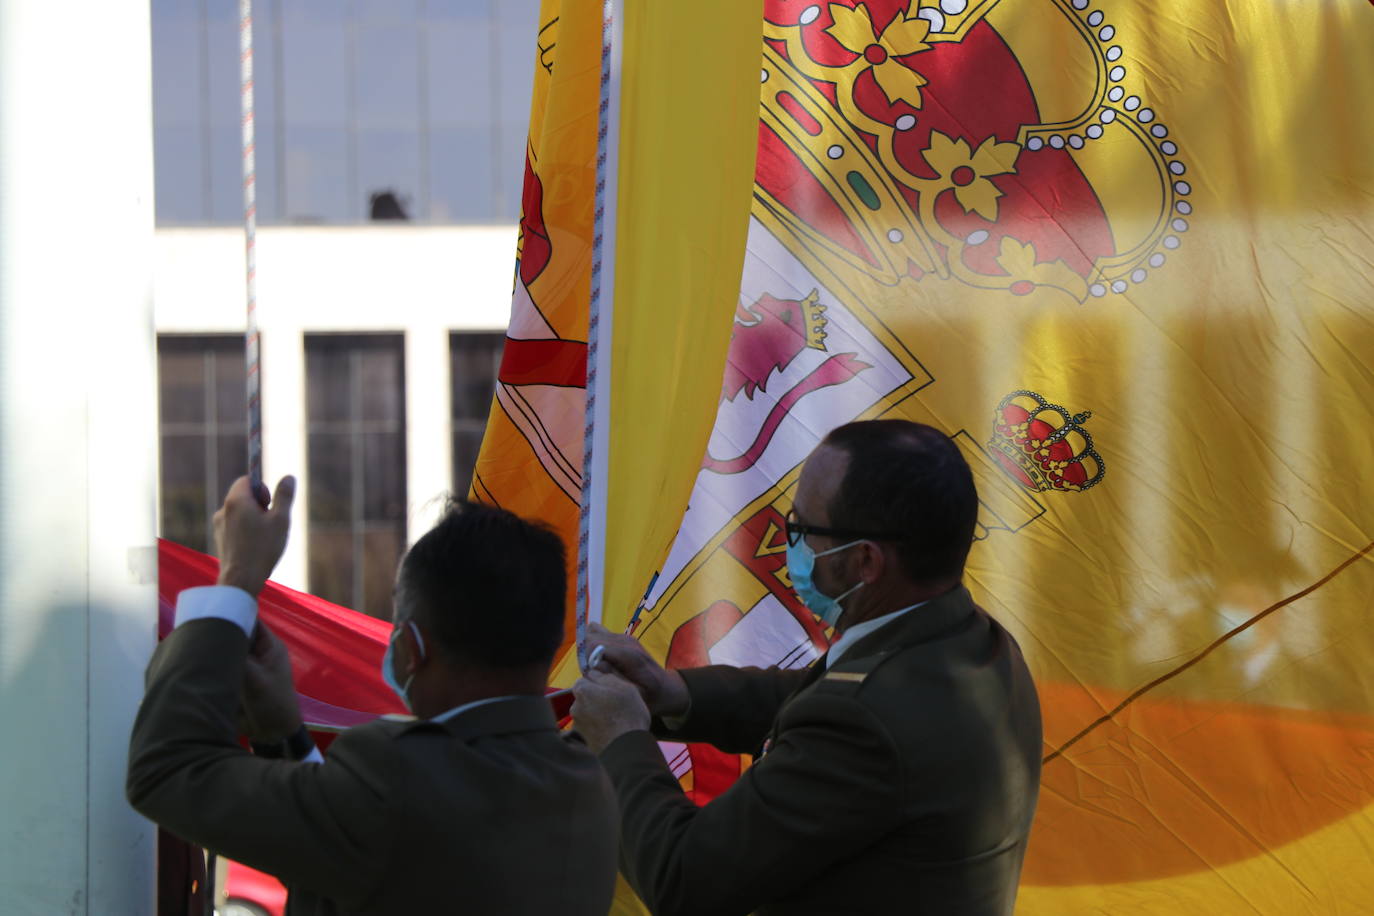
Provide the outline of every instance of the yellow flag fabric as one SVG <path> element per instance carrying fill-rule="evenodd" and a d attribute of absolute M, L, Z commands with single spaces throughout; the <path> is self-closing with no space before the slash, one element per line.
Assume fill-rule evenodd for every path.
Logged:
<path fill-rule="evenodd" d="M 749 24 L 705 3 L 691 6 L 720 28 L 683 39 L 737 49 L 735 27 L 755 46 L 748 79 L 712 81 L 713 52 L 680 46 L 672 85 L 638 86 L 643 106 L 622 105 L 622 139 L 660 91 L 684 105 L 696 86 L 724 112 L 745 94 L 757 115 L 747 142 L 721 134 L 709 162 L 753 168 L 746 237 L 734 258 L 672 242 L 700 271 L 736 270 L 728 315 L 713 301 L 672 301 L 700 319 L 619 336 L 621 316 L 667 308 L 653 291 L 655 239 L 694 195 L 665 196 L 616 247 L 616 277 L 635 276 L 634 298 L 615 297 L 609 503 L 634 509 L 608 514 L 602 618 L 633 632 L 669 664 L 808 664 L 830 638 L 790 593 L 781 527 L 801 460 L 829 429 L 858 417 L 903 416 L 947 430 L 975 468 L 983 511 L 966 581 L 977 599 L 1017 635 L 1040 686 L 1046 737 L 1042 790 L 1018 904 L 1020 913 L 1358 913 L 1374 899 L 1374 626 L 1374 117 L 1374 6 L 1365 0 L 920 0 L 767 1 Z M 537 514 L 568 471 L 544 456 L 507 413 L 496 412 L 479 465 L 478 494 Z M 718 794 L 749 761 L 703 748 L 665 745 L 665 756 L 698 802 Z M 565 281 L 568 336 L 585 341 L 584 268 L 526 281 L 531 298 Z M 595 123 L 596 93 L 539 102 L 534 125 Z M 617 396 L 644 417 L 668 385 L 663 414 L 685 418 L 644 429 L 615 425 Z M 560 32 L 555 70 L 598 67 L 601 35 L 576 52 Z M 558 204 L 591 208 L 586 160 L 566 173 Z M 621 144 L 619 170 L 647 187 L 673 177 L 622 157 L 662 146 Z M 567 416 L 530 409 L 536 424 L 575 423 L 580 454 L 581 401 L 566 401 Z M 553 219 L 546 185 L 543 238 L 576 231 Z M 534 234 L 527 186 L 522 277 Z M 561 525 L 575 514 L 576 486 L 559 506 Z M 650 19 L 624 43 L 654 40 Z M 716 128 L 698 105 L 692 130 Z M 681 273 L 656 289 L 677 298 Z M 714 193 L 697 165 L 692 189 Z M 714 349 L 729 334 L 723 374 Z"/>
<path fill-rule="evenodd" d="M 725 0 L 685 5 L 545 0 L 541 10 L 514 300 L 507 342 L 486 436 L 476 465 L 471 496 L 550 523 L 563 537 L 572 562 L 578 558 L 578 510 L 583 491 L 587 346 L 594 263 L 609 265 L 602 279 L 603 374 L 616 380 L 608 417 L 607 459 L 592 487 L 607 535 L 595 554 L 618 558 L 598 571 L 611 608 L 632 608 L 674 537 L 715 412 L 714 401 L 699 394 L 716 386 L 723 366 L 742 261 L 753 172 L 756 101 L 737 87 L 752 84 L 757 71 L 760 4 Z M 577 676 L 570 624 L 554 680 L 566 684 Z M 607 164 L 603 125 L 615 132 L 620 155 Z M 613 109 L 607 126 L 598 117 L 603 100 Z M 568 606 L 572 622 L 575 578 L 570 578 Z M 597 207 L 603 210 L 599 251 Z"/>

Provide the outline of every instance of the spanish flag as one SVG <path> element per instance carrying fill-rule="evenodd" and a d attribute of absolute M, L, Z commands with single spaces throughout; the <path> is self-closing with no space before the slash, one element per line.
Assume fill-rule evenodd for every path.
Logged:
<path fill-rule="evenodd" d="M 514 302 L 497 395 L 473 486 L 475 496 L 556 524 L 579 561 L 569 585 L 569 615 L 632 631 L 668 664 L 807 665 L 832 636 L 797 602 L 786 576 L 782 524 L 802 460 L 829 429 L 857 418 L 903 416 L 947 431 L 975 469 L 983 510 L 966 580 L 976 598 L 1016 634 L 1037 677 L 1045 713 L 1044 779 L 1018 906 L 1023 914 L 1368 912 L 1374 893 L 1374 307 L 1374 6 L 1364 0 L 784 0 L 543 2 Z M 664 745 L 675 771 L 699 802 L 719 794 L 749 761 L 702 747 Z M 578 670 L 571 638 L 556 676 L 567 684 Z"/>

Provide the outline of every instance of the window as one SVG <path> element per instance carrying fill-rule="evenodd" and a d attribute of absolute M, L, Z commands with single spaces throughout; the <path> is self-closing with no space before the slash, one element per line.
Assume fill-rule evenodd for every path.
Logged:
<path fill-rule="evenodd" d="M 394 572 L 406 545 L 406 484 L 404 342 L 402 335 L 352 335 L 314 334 L 306 336 L 308 491 L 308 586 L 315 595 L 384 619 L 390 616 Z"/>
<path fill-rule="evenodd" d="M 403 219 L 432 223 L 515 221 L 519 210 L 532 77 L 536 63 L 540 0 L 257 0 L 253 27 L 258 221 L 262 224 L 357 223 L 373 219 Z M 161 225 L 226 224 L 242 220 L 238 16 L 235 0 L 151 0 L 156 218 Z"/>
<path fill-rule="evenodd" d="M 452 439 L 453 493 L 464 497 L 468 492 L 485 428 L 502 355 L 505 336 L 504 332 L 455 332 L 450 335 L 451 421 Z"/>
<path fill-rule="evenodd" d="M 161 536 L 199 551 L 210 553 L 213 546 L 212 518 L 231 482 L 247 471 L 247 430 L 245 342 L 242 336 L 165 336 L 158 339 Z"/>

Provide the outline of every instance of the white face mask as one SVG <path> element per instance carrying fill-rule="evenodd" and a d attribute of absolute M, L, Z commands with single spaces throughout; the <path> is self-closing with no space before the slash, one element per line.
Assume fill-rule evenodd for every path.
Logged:
<path fill-rule="evenodd" d="M 402 631 L 397 627 L 392 633 L 381 663 L 381 672 L 383 680 L 397 695 L 402 701 L 408 710 L 412 710 L 408 695 L 408 691 L 414 678 L 414 673 L 406 680 L 404 684 L 400 684 L 395 673 L 395 667 L 394 648 L 397 635 Z M 413 621 L 407 621 L 405 625 L 411 628 L 420 651 L 421 660 L 424 660 L 426 654 L 423 639 L 419 630 Z"/>

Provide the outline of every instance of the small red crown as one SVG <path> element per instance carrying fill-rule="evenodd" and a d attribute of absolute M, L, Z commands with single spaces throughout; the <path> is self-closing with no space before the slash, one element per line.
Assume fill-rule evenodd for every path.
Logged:
<path fill-rule="evenodd" d="M 992 438 L 987 443 L 992 455 L 1012 478 L 1028 489 L 1036 491 L 1083 491 L 1099 483 L 1105 474 L 1105 465 L 1093 446 L 1092 437 L 1082 426 L 1092 415 L 1091 410 L 1073 414 L 1062 406 L 1051 404 L 1039 394 L 1028 390 L 1017 390 L 1004 397 L 995 411 Z"/>

